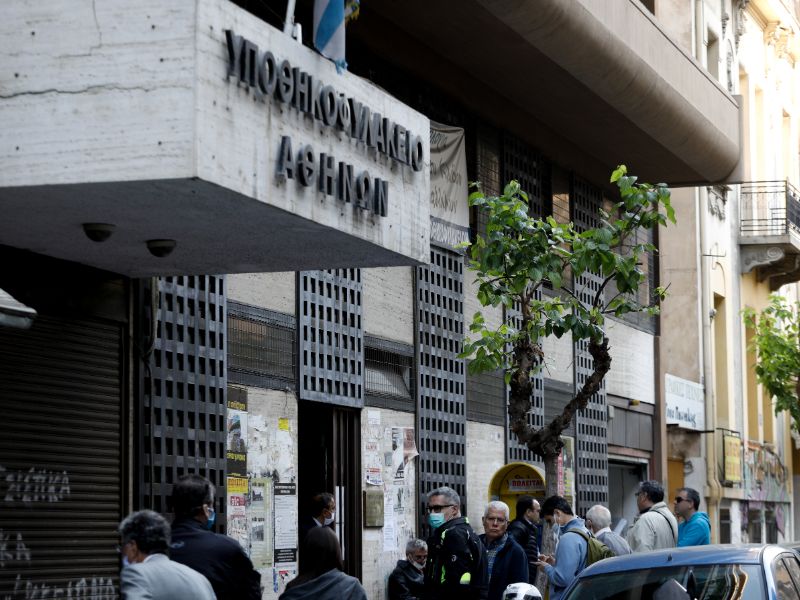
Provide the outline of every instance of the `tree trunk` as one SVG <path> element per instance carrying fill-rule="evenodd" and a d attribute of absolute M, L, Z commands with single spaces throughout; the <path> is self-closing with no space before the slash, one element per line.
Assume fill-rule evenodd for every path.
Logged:
<path fill-rule="evenodd" d="M 546 485 L 545 492 L 545 499 L 558 494 L 558 469 L 557 467 L 559 454 L 550 454 L 543 458 L 545 469 L 545 479 Z M 539 550 L 540 554 L 550 555 L 554 555 L 556 547 L 556 539 L 555 526 L 551 524 L 542 518 L 542 543 Z M 548 584 L 547 577 L 544 568 L 539 568 L 536 578 L 536 586 L 544 598 Z"/>

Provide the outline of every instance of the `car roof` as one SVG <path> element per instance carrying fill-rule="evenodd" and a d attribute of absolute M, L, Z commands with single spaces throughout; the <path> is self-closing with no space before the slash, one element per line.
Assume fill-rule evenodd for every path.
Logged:
<path fill-rule="evenodd" d="M 787 550 L 776 545 L 740 544 L 724 544 L 675 548 L 628 555 L 602 560 L 592 565 L 580 573 L 580 578 L 612 572 L 630 571 L 648 568 L 713 564 L 759 564 L 764 560 L 771 561 L 774 556 Z"/>

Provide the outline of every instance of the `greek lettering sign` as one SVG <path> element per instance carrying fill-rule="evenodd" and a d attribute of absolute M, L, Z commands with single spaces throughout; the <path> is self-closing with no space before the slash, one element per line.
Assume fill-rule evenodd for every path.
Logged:
<path fill-rule="evenodd" d="M 339 158 L 327 148 L 316 148 L 299 132 L 296 138 L 291 134 L 284 134 L 274 141 L 277 145 L 276 176 L 279 181 L 296 180 L 301 186 L 312 188 L 354 209 L 366 211 L 378 217 L 386 217 L 389 211 L 389 182 L 364 165 L 371 162 L 378 172 L 394 168 L 417 174 L 423 170 L 426 146 L 419 132 L 415 132 L 365 103 L 357 97 L 342 92 L 328 82 L 322 81 L 286 56 L 276 56 L 269 47 L 263 48 L 229 29 L 225 31 L 228 58 L 227 78 L 249 90 L 257 101 L 275 102 L 283 109 L 280 114 L 293 113 L 287 120 L 302 118 L 311 120 L 314 128 L 319 127 L 329 132 L 329 137 L 341 140 L 342 145 L 356 146 L 365 159 L 355 164 Z M 380 160 L 373 162 L 370 158 L 377 155 Z"/>
<path fill-rule="evenodd" d="M 724 462 L 724 480 L 731 483 L 740 483 L 742 480 L 742 441 L 739 437 L 728 435 L 723 435 Z"/>
<path fill-rule="evenodd" d="M 700 431 L 705 429 L 705 414 L 704 387 L 700 384 L 671 375 L 666 373 L 665 377 L 666 419 L 667 424 L 677 425 L 685 429 Z"/>

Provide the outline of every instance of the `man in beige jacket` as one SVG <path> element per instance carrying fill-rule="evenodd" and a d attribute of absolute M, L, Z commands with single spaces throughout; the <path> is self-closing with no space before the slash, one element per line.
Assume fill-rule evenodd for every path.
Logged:
<path fill-rule="evenodd" d="M 640 513 L 627 534 L 627 541 L 634 553 L 645 552 L 652 550 L 676 547 L 678 536 L 678 525 L 675 517 L 664 502 L 664 487 L 656 481 L 646 481 L 641 483 L 636 494 L 638 508 Z"/>

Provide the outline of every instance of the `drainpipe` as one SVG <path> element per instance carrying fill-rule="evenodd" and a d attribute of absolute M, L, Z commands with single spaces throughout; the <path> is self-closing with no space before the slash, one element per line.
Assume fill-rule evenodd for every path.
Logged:
<path fill-rule="evenodd" d="M 713 258 L 709 255 L 708 231 L 707 190 L 699 187 L 696 194 L 698 219 L 699 225 L 700 263 L 701 323 L 702 347 L 702 370 L 704 387 L 706 428 L 711 430 L 705 439 L 707 478 L 707 506 L 711 529 L 712 544 L 719 541 L 719 525 L 718 510 L 722 494 L 722 487 L 717 477 L 716 418 L 717 413 L 714 380 L 714 367 L 712 341 L 713 337 L 712 318 L 713 303 L 712 299 L 710 262 Z"/>

